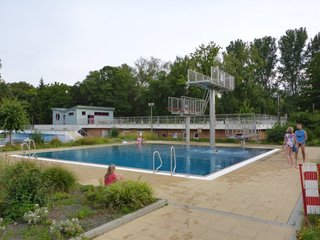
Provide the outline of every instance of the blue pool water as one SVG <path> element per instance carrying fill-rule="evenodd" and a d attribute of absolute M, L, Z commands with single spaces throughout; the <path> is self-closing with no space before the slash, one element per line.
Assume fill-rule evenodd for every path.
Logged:
<path fill-rule="evenodd" d="M 37 157 L 46 158 L 59 159 L 69 161 L 73 161 L 89 163 L 104 164 L 114 164 L 117 166 L 134 168 L 148 170 L 152 170 L 153 166 L 152 156 L 154 151 L 159 151 L 163 161 L 163 165 L 159 171 L 170 171 L 170 151 L 171 145 L 145 144 L 143 145 L 125 145 L 100 148 L 94 148 L 75 150 L 57 151 L 53 152 L 37 153 Z M 177 166 L 176 173 L 196 175 L 200 175 L 204 176 L 243 161 L 271 150 L 272 149 L 258 149 L 227 148 L 220 147 L 216 153 L 208 147 L 200 146 L 190 146 L 189 149 L 183 145 L 175 145 Z M 157 157 L 156 166 L 160 165 Z"/>

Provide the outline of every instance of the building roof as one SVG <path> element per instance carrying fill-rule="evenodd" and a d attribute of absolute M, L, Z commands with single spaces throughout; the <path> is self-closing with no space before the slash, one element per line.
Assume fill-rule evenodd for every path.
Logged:
<path fill-rule="evenodd" d="M 51 110 L 62 111 L 66 112 L 69 111 L 73 111 L 78 109 L 89 110 L 96 110 L 109 111 L 113 111 L 116 109 L 112 107 L 106 107 L 92 106 L 88 106 L 78 105 L 76 106 L 75 106 L 71 108 L 65 109 L 67 108 L 51 108 Z"/>

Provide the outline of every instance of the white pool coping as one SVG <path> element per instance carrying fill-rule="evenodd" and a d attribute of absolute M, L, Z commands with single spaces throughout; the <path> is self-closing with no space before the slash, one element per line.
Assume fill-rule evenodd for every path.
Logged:
<path fill-rule="evenodd" d="M 205 180 L 210 181 L 229 173 L 249 164 L 266 157 L 279 151 L 281 150 L 279 149 L 273 149 L 269 151 L 261 154 L 249 159 L 245 160 L 241 162 L 225 168 L 223 169 L 205 176 L 201 176 L 188 174 L 183 174 L 177 173 L 172 175 L 172 176 L 177 177 L 187 178 L 190 179 Z M 109 165 L 99 164 L 89 163 L 63 160 L 48 158 L 35 157 L 23 156 L 16 154 L 10 156 L 21 158 L 37 160 L 50 162 L 61 163 L 72 164 L 76 165 L 89 166 L 103 168 L 107 168 L 108 166 Z M 161 175 L 166 176 L 170 176 L 170 172 L 154 172 L 151 170 L 144 170 L 142 169 L 125 167 L 117 166 L 117 169 L 126 171 L 130 171 L 143 173 Z"/>

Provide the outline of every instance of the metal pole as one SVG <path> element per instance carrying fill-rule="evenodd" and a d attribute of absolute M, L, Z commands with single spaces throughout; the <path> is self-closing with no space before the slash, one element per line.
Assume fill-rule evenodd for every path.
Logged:
<path fill-rule="evenodd" d="M 313 102 L 312 107 L 312 115 L 314 115 L 315 104 Z"/>
<path fill-rule="evenodd" d="M 277 103 L 278 107 L 277 116 L 277 121 L 279 125 L 280 123 L 280 97 L 281 96 L 277 95 Z"/>
<path fill-rule="evenodd" d="M 151 132 L 153 132 L 152 116 L 152 108 L 154 105 L 154 103 L 148 103 L 148 107 L 149 105 L 151 109 L 150 112 L 151 110 L 150 115 L 150 124 Z"/>
<path fill-rule="evenodd" d="M 186 134 L 186 144 L 187 146 L 190 145 L 190 117 L 188 114 L 186 117 L 186 124 L 185 128 Z"/>
<path fill-rule="evenodd" d="M 153 104 L 151 104 L 151 120 L 150 118 L 151 124 L 151 132 L 153 132 L 152 118 L 152 108 Z"/>
<path fill-rule="evenodd" d="M 210 147 L 213 149 L 215 149 L 215 128 L 216 124 L 215 113 L 215 90 L 213 89 L 208 90 L 210 91 Z"/>

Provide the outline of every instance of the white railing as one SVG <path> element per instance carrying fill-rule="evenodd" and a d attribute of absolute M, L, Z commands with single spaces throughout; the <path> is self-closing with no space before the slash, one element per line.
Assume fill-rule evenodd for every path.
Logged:
<path fill-rule="evenodd" d="M 172 176 L 175 172 L 176 168 L 176 154 L 174 146 L 172 146 L 170 150 L 170 172 Z"/>
<path fill-rule="evenodd" d="M 159 151 L 154 151 L 153 156 L 153 173 L 157 172 L 162 166 L 163 162 L 162 163 L 162 159 Z M 160 161 L 160 164 L 156 169 L 155 164 L 156 157 L 157 155 Z"/>
<path fill-rule="evenodd" d="M 36 131 L 56 131 L 61 133 L 61 131 L 77 131 L 83 128 L 100 128 L 125 127 L 150 128 L 151 125 L 150 116 L 136 116 L 134 117 L 121 117 L 115 118 L 111 121 L 106 124 L 94 124 L 72 125 L 42 125 L 26 126 L 25 130 L 26 129 L 32 129 Z M 261 129 L 267 128 L 271 128 L 277 121 L 277 116 L 261 114 L 216 114 L 216 124 L 222 127 L 230 120 L 235 123 L 240 123 L 245 120 L 248 121 L 254 121 L 257 125 L 261 125 Z M 176 125 L 177 126 L 185 125 L 185 117 L 176 115 L 174 116 L 171 115 L 167 116 L 152 116 L 152 123 L 153 127 L 164 128 Z M 191 127 L 196 126 L 203 126 L 201 127 L 209 126 L 210 120 L 209 115 L 202 116 L 191 116 L 190 121 Z M 281 123 L 285 123 L 287 121 L 286 117 L 281 117 Z"/>

